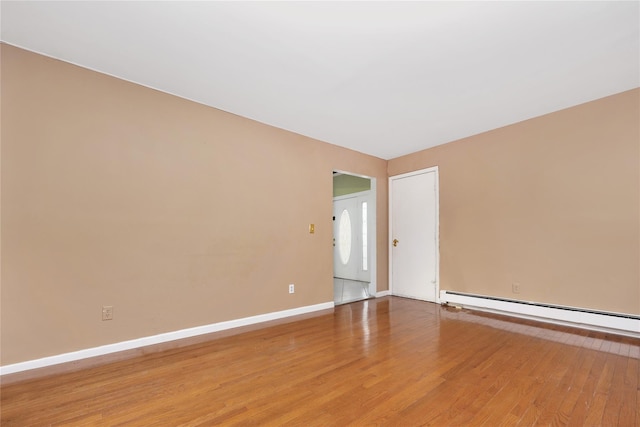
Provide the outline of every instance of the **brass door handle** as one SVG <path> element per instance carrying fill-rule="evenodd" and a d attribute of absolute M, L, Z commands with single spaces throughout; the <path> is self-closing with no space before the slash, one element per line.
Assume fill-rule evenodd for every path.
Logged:
<path fill-rule="evenodd" d="M 398 239 L 394 239 L 393 242 L 393 246 L 396 247 L 398 246 L 396 245 L 400 242 L 399 241 Z"/>

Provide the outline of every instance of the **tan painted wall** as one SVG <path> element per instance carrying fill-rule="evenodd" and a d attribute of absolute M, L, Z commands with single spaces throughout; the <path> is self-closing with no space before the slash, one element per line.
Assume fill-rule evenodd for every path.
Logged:
<path fill-rule="evenodd" d="M 440 225 L 441 289 L 635 314 L 640 314 L 639 200 L 640 196 L 640 90 L 637 89 L 388 161 L 389 176 L 438 165 L 440 175 Z M 521 294 L 513 295 L 512 282 L 521 283 Z"/>
<path fill-rule="evenodd" d="M 387 162 L 275 128 L 179 98 L 8 46 L 2 45 L 2 63 L 2 206 L 1 361 L 3 365 L 200 325 L 332 301 L 332 170 L 344 170 L 377 178 L 378 289 L 387 289 Z M 114 321 L 101 322 L 101 305 L 114 305 Z M 288 295 L 287 284 L 296 283 L 296 294 Z M 316 235 L 308 234 L 308 223 L 316 223 Z"/>
<path fill-rule="evenodd" d="M 639 90 L 628 92 L 386 162 L 2 44 L 1 51 L 1 284 L 1 365 L 8 364 L 174 330 L 324 302 L 332 301 L 332 170 L 343 170 L 377 178 L 378 291 L 387 288 L 387 173 L 394 175 L 435 165 L 440 167 L 441 288 L 483 294 L 640 314 L 640 213 Z M 115 306 L 115 320 L 102 323 L 100 313 L 103 303 Z M 514 280 L 522 284 L 519 296 L 510 292 Z M 287 283 L 297 283 L 295 295 L 287 295 Z M 307 234 L 310 222 L 316 223 L 316 235 Z"/>

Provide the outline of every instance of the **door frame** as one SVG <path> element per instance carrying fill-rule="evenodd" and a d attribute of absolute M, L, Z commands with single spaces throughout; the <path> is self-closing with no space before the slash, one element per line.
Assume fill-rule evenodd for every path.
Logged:
<path fill-rule="evenodd" d="M 433 172 L 435 173 L 435 224 L 436 230 L 435 237 L 436 251 L 435 256 L 436 260 L 435 271 L 436 280 L 435 287 L 435 302 L 440 304 L 440 255 L 439 232 L 439 171 L 438 166 L 431 167 L 410 172 L 389 177 L 388 184 L 389 215 L 388 236 L 388 250 L 389 256 L 388 260 L 389 282 L 389 293 L 393 295 L 393 249 L 392 245 L 393 233 L 393 181 L 395 180 Z"/>
<path fill-rule="evenodd" d="M 378 264 L 377 259 L 377 207 L 378 203 L 377 198 L 377 186 L 376 179 L 377 178 L 342 170 L 334 169 L 333 172 L 369 179 L 370 181 L 370 194 L 372 207 L 368 211 L 369 215 L 369 229 L 368 244 L 371 250 L 369 259 L 370 273 L 369 294 L 372 296 L 377 296 L 377 268 Z M 346 197 L 350 197 L 354 195 L 365 193 L 364 191 L 359 193 L 354 193 L 349 195 L 334 197 L 332 192 L 332 213 L 333 211 L 333 200 L 337 198 Z M 333 259 L 333 246 L 330 246 L 332 253 L 332 261 Z M 333 274 L 333 263 L 332 265 L 332 276 Z"/>

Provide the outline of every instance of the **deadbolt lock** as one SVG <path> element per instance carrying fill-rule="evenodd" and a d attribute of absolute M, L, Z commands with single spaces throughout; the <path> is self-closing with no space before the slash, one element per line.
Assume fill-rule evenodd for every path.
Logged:
<path fill-rule="evenodd" d="M 396 245 L 400 242 L 399 241 L 398 239 L 394 239 L 393 242 L 393 246 L 396 247 L 398 246 Z"/>

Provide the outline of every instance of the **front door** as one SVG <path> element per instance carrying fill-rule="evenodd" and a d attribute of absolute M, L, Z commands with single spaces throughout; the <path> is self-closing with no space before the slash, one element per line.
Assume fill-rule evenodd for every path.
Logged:
<path fill-rule="evenodd" d="M 355 280 L 369 283 L 371 279 L 369 262 L 370 246 L 368 241 L 370 225 L 369 220 L 369 194 L 354 196 L 344 196 L 334 199 L 334 277 L 344 279 Z"/>
<path fill-rule="evenodd" d="M 439 302 L 438 289 L 438 265 L 439 259 L 438 228 L 438 167 L 390 178 L 391 215 L 390 245 L 391 263 L 391 293 L 395 295 L 434 302 Z"/>
<path fill-rule="evenodd" d="M 355 280 L 357 279 L 357 256 L 354 256 L 357 251 L 357 210 L 356 197 L 334 201 L 334 277 Z"/>

